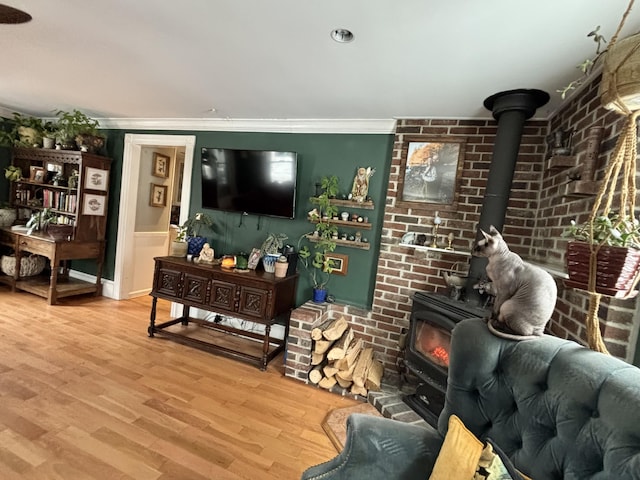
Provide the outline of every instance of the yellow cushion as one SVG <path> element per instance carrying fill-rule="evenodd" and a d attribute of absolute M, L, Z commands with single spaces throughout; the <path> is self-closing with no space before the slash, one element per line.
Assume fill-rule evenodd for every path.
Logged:
<path fill-rule="evenodd" d="M 462 421 L 455 415 L 451 415 L 448 424 L 448 430 L 444 441 L 431 474 L 428 480 L 472 480 L 476 471 L 481 454 L 483 450 L 483 443 L 476 438 L 464 425 Z"/>

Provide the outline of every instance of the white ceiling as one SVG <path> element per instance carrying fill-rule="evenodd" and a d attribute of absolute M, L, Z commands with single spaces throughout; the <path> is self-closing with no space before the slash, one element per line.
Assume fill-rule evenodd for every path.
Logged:
<path fill-rule="evenodd" d="M 481 102 L 498 91 L 520 88 L 538 88 L 551 93 L 551 103 L 539 110 L 536 117 L 545 118 L 562 102 L 555 91 L 579 74 L 574 66 L 593 54 L 596 44 L 585 35 L 597 25 L 608 39 L 614 33 L 629 0 L 136 0 L 2 0 L 33 15 L 33 21 L 22 25 L 0 25 L 0 107 L 49 118 L 54 110 L 78 108 L 96 119 L 308 119 L 489 118 Z M 332 28 L 350 28 L 356 41 L 340 45 L 329 38 Z M 623 36 L 640 30 L 640 3 L 626 22 Z"/>

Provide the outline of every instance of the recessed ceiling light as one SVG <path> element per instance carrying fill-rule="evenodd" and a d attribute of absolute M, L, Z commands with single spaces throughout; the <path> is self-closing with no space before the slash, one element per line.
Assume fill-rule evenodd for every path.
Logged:
<path fill-rule="evenodd" d="M 352 32 L 347 29 L 341 28 L 336 28 L 331 33 L 331 38 L 339 43 L 348 43 L 354 40 L 354 36 Z"/>
<path fill-rule="evenodd" d="M 12 7 L 0 3 L 0 24 L 20 24 L 28 22 L 33 18 L 27 13 Z"/>

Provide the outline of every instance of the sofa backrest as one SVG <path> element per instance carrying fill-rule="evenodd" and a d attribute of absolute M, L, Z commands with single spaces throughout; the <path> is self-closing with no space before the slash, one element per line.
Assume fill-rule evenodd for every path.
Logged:
<path fill-rule="evenodd" d="M 490 437 L 503 449 L 521 471 L 536 480 L 551 479 L 640 479 L 640 369 L 613 357 L 590 350 L 574 342 L 546 335 L 537 339 L 518 342 L 497 337 L 489 332 L 485 322 L 478 318 L 461 321 L 453 330 L 445 407 L 439 419 L 439 431 L 444 435 L 449 416 L 456 413 L 468 428 L 481 439 Z"/>

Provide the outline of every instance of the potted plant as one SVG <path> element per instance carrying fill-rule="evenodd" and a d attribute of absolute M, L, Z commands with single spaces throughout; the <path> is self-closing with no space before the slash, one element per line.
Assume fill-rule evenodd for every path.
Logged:
<path fill-rule="evenodd" d="M 5 178 L 11 182 L 19 181 L 22 177 L 22 169 L 17 166 L 11 165 L 5 168 Z"/>
<path fill-rule="evenodd" d="M 44 209 L 32 214 L 26 225 L 29 235 L 35 231 L 41 231 L 57 241 L 70 241 L 73 234 L 73 225 L 67 223 L 66 217 L 58 216 L 55 212 L 48 208 L 44 208 Z"/>
<path fill-rule="evenodd" d="M 611 212 L 607 215 L 599 215 L 591 221 L 579 226 L 573 220 L 569 229 L 562 234 L 572 240 L 567 243 L 566 265 L 569 277 L 569 285 L 587 290 L 594 286 L 597 293 L 617 297 L 627 297 L 638 292 L 633 291 L 640 273 L 640 222 L 634 217 Z M 592 254 L 596 261 L 594 273 L 590 267 Z"/>
<path fill-rule="evenodd" d="M 71 150 L 78 148 L 86 152 L 94 153 L 104 146 L 104 137 L 98 134 L 99 122 L 89 117 L 85 114 L 75 108 L 72 112 L 60 110 L 55 113 L 58 117 L 56 135 L 57 141 L 61 144 L 62 149 Z"/>
<path fill-rule="evenodd" d="M 5 128 L 0 130 L 0 145 L 8 147 L 39 147 L 42 140 L 44 125 L 43 121 L 38 118 L 30 116 L 25 116 L 15 112 L 12 120 L 4 120 Z"/>
<path fill-rule="evenodd" d="M 56 123 L 50 121 L 46 121 L 43 125 L 42 138 L 43 148 L 50 149 L 56 148 L 55 146 L 57 127 Z"/>
<path fill-rule="evenodd" d="M 275 271 L 275 264 L 281 254 L 281 250 L 284 245 L 284 241 L 288 239 L 287 235 L 283 233 L 269 233 L 261 245 L 260 250 L 262 257 L 263 266 L 266 271 L 272 273 Z"/>
<path fill-rule="evenodd" d="M 319 303 L 325 301 L 327 293 L 326 287 L 332 271 L 333 263 L 331 259 L 327 257 L 327 253 L 334 251 L 336 247 L 335 237 L 337 236 L 337 227 L 329 221 L 338 212 L 338 208 L 331 204 L 331 200 L 338 194 L 338 178 L 334 176 L 322 177 L 320 185 L 321 193 L 311 200 L 317 207 L 309 213 L 309 220 L 317 224 L 314 232 L 301 236 L 298 245 L 298 255 L 300 262 L 310 275 L 313 288 L 313 301 Z M 300 245 L 304 240 L 313 243 L 313 253 L 308 245 Z"/>
<path fill-rule="evenodd" d="M 183 226 L 179 226 L 176 238 L 172 242 L 170 248 L 170 256 L 182 257 L 186 257 L 188 252 L 187 231 L 187 227 Z"/>
<path fill-rule="evenodd" d="M 211 228 L 213 225 L 213 221 L 209 215 L 203 212 L 199 212 L 187 219 L 187 221 L 180 227 L 186 229 L 188 248 L 187 254 L 197 256 L 200 252 L 207 241 L 206 237 L 199 236 L 202 228 Z"/>

